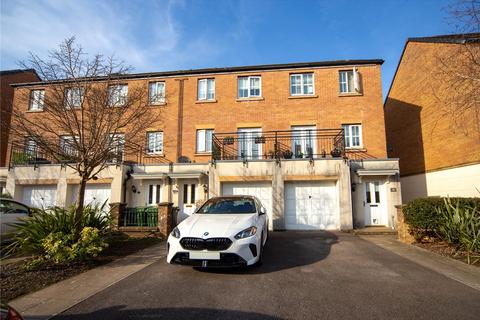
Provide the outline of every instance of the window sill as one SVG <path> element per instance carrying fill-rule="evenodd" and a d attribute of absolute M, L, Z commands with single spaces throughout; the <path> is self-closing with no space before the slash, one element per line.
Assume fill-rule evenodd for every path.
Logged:
<path fill-rule="evenodd" d="M 210 103 L 217 103 L 217 100 L 215 99 L 213 100 L 199 100 L 195 101 L 195 104 L 199 104 Z"/>
<path fill-rule="evenodd" d="M 43 108 L 42 110 L 28 110 L 25 112 L 30 113 L 37 113 L 44 112 Z"/>
<path fill-rule="evenodd" d="M 165 154 L 163 153 L 148 153 L 148 152 L 144 155 L 147 157 L 165 157 Z"/>
<path fill-rule="evenodd" d="M 287 98 L 289 99 L 303 99 L 314 98 L 318 98 L 318 95 L 293 95 L 292 97 L 292 95 Z"/>
<path fill-rule="evenodd" d="M 345 150 L 345 152 L 367 152 L 367 149 L 366 149 L 362 147 L 346 147 Z"/>
<path fill-rule="evenodd" d="M 213 154 L 210 152 L 197 152 L 193 155 L 198 156 L 210 156 Z"/>
<path fill-rule="evenodd" d="M 164 102 L 162 103 L 150 103 L 149 106 L 152 107 L 156 107 L 168 105 L 166 104 L 168 103 Z"/>
<path fill-rule="evenodd" d="M 351 93 L 339 93 L 339 97 L 344 97 L 359 96 L 363 96 L 363 93 L 360 93 L 355 92 Z"/>
<path fill-rule="evenodd" d="M 253 97 L 251 98 L 237 98 L 236 101 L 238 102 L 255 101 L 261 101 L 265 99 L 262 97 Z"/>

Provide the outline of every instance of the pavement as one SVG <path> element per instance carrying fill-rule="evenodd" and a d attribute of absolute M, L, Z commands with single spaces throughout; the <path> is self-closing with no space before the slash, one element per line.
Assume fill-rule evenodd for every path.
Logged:
<path fill-rule="evenodd" d="M 78 286 L 65 292 L 71 297 L 57 295 L 58 301 L 53 295 L 43 303 L 29 309 L 38 311 L 37 316 L 57 315 L 53 319 L 253 319 L 386 319 L 477 319 L 480 312 L 480 291 L 476 289 L 480 273 L 480 268 L 464 265 L 460 262 L 439 256 L 432 257 L 415 247 L 399 243 L 390 236 L 360 237 L 345 233 L 320 231 L 310 232 L 272 232 L 264 252 L 264 264 L 258 268 L 209 270 L 167 264 L 158 247 L 148 248 L 139 255 L 147 260 L 139 264 L 134 257 L 130 262 L 135 264 L 136 268 L 108 280 L 93 274 L 97 269 L 82 274 L 84 283 L 80 285 L 77 280 L 67 280 Z M 102 291 L 100 283 L 93 290 L 88 290 L 91 282 L 106 281 L 108 285 Z M 107 265 L 102 276 L 108 279 L 115 269 Z M 58 303 L 57 311 L 41 312 L 41 306 L 48 310 Z M 69 287 L 62 282 L 53 286 Z M 118 268 L 129 267 L 125 261 Z M 433 269 L 434 265 L 443 265 L 439 268 Z M 43 290 L 51 293 L 50 287 Z M 464 273 L 471 273 L 469 278 Z"/>
<path fill-rule="evenodd" d="M 165 243 L 161 243 L 152 246 L 141 251 L 116 260 L 106 265 L 98 267 L 75 276 L 33 293 L 21 297 L 9 302 L 25 319 L 40 320 L 45 320 L 51 318 L 55 315 L 68 309 L 125 278 L 155 262 L 164 257 L 166 252 Z"/>

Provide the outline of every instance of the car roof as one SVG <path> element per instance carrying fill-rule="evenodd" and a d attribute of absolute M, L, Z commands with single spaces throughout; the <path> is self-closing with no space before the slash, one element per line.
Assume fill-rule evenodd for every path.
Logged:
<path fill-rule="evenodd" d="M 209 200 L 214 199 L 245 199 L 245 198 L 254 200 L 258 199 L 254 196 L 248 195 L 230 195 L 228 196 L 219 196 L 210 198 Z"/>
<path fill-rule="evenodd" d="M 23 203 L 10 198 L 0 198 L 0 201 L 6 201 L 16 203 L 22 205 L 26 207 L 30 207 L 29 206 Z"/>

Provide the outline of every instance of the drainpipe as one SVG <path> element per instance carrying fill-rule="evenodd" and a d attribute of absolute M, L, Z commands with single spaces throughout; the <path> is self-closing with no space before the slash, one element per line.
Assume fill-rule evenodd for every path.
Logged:
<path fill-rule="evenodd" d="M 178 162 L 180 160 L 179 159 L 182 155 L 182 149 L 183 127 L 183 111 L 184 89 L 184 83 L 185 79 L 176 79 L 179 83 L 178 107 L 177 139 L 177 151 L 176 158 Z"/>
<path fill-rule="evenodd" d="M 123 203 L 126 203 L 126 195 L 127 189 L 126 187 L 127 183 L 131 178 L 131 176 L 134 171 L 132 165 L 129 165 L 126 174 L 126 179 L 124 179 L 123 184 Z"/>

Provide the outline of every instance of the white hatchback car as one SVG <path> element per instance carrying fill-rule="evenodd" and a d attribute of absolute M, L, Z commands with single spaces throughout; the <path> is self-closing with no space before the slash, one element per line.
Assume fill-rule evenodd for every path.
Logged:
<path fill-rule="evenodd" d="M 263 247 L 268 237 L 268 218 L 265 208 L 257 198 L 252 196 L 227 196 L 211 198 L 206 202 L 192 215 L 180 223 L 171 233 L 168 238 L 167 248 L 167 262 L 173 264 L 181 264 L 193 266 L 208 267 L 239 266 L 247 266 L 261 263 Z"/>

